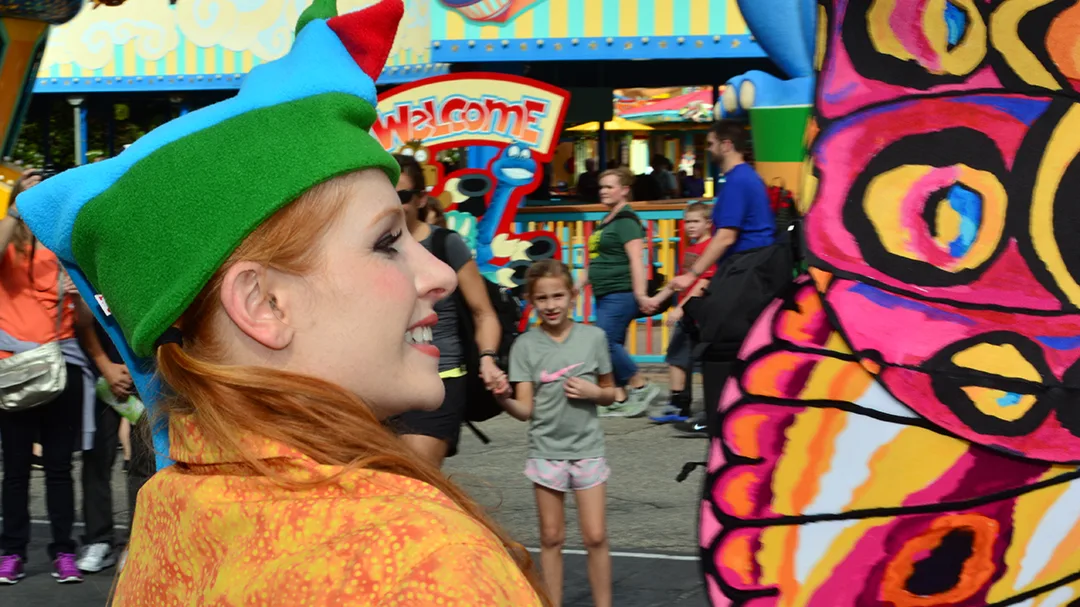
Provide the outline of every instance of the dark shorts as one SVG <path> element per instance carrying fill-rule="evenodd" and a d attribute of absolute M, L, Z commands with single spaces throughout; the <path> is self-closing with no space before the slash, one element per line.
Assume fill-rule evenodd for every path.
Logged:
<path fill-rule="evenodd" d="M 393 418 L 389 422 L 392 429 L 399 435 L 410 434 L 429 436 L 445 441 L 448 445 L 448 458 L 456 454 L 465 412 L 467 385 L 467 377 L 443 378 L 445 390 L 444 401 L 440 407 L 431 411 L 409 411 Z"/>
<path fill-rule="evenodd" d="M 693 339 L 684 330 L 680 322 L 672 328 L 670 340 L 665 361 L 668 365 L 682 369 L 688 372 L 693 368 L 692 352 L 696 345 Z"/>

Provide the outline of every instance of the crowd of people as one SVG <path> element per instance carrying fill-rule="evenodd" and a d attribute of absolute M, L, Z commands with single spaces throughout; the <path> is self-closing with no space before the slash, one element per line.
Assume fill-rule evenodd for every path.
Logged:
<path fill-rule="evenodd" d="M 644 267 L 645 232 L 631 204 L 637 179 L 623 168 L 597 175 L 597 196 L 607 210 L 588 243 L 589 270 L 576 281 L 561 261 L 539 261 L 528 270 L 524 294 L 539 322 L 508 346 L 491 295 L 464 240 L 443 225 L 414 159 L 387 153 L 371 135 L 376 103 L 373 88 L 404 10 L 400 0 L 383 1 L 339 18 L 332 2 L 315 2 L 300 20 L 301 33 L 286 58 L 262 65 L 237 96 L 176 120 L 142 138 L 118 156 L 51 177 L 31 170 L 22 176 L 0 227 L 0 442 L 3 459 L 0 584 L 17 584 L 25 575 L 31 528 L 29 499 L 36 444 L 40 445 L 51 539 L 46 549 L 57 582 L 72 583 L 120 564 L 112 601 L 119 607 L 191 604 L 432 604 L 542 606 L 561 605 L 566 494 L 575 493 L 595 605 L 612 605 L 612 575 L 605 514 L 607 465 L 601 415 L 636 417 L 658 403 L 662 390 L 647 380 L 624 348 L 630 323 L 670 305 L 680 322 L 671 350 L 673 395 L 658 420 L 689 422 L 689 374 L 710 355 L 710 299 L 725 296 L 732 263 L 771 247 L 775 230 L 763 182 L 743 160 L 749 144 L 743 126 L 726 121 L 714 126 L 708 140 L 727 180 L 713 209 L 693 204 L 684 213 L 693 244 L 682 259 L 682 274 L 661 290 L 650 287 Z M 533 484 L 542 538 L 539 572 L 527 551 L 439 469 L 455 451 L 475 386 L 499 408 L 528 423 L 529 451 L 522 472 Z M 123 428 L 130 429 L 130 541 L 120 553 L 110 487 Z M 596 327 L 575 323 L 569 313 L 587 283 L 597 301 Z M 75 539 L 75 454 L 80 458 L 86 535 Z M 653 169 L 662 193 L 675 194 L 668 168 L 658 160 Z M 214 155 L 214 170 L 186 170 L 185 162 Z M 293 154 L 288 172 L 279 169 L 284 154 Z"/>
<path fill-rule="evenodd" d="M 631 172 L 627 180 L 634 199 L 649 201 L 700 197 L 704 195 L 704 181 L 699 163 L 692 174 L 682 170 L 675 172 L 672 160 L 658 153 L 651 158 L 648 172 L 635 175 Z M 585 171 L 578 175 L 575 184 L 575 198 L 585 202 L 596 203 L 601 201 L 601 191 L 600 180 L 603 172 L 594 158 L 588 158 L 584 161 Z M 618 160 L 608 160 L 605 170 L 625 169 Z"/>
<path fill-rule="evenodd" d="M 50 401 L 39 406 L 25 408 L 6 402 L 0 417 L 0 452 L 2 456 L 2 531 L 0 535 L 0 584 L 13 584 L 23 577 L 31 531 L 29 507 L 31 470 L 36 466 L 43 470 L 46 487 L 46 504 L 51 536 L 47 549 L 58 583 L 82 582 L 82 572 L 94 573 L 113 566 L 121 559 L 113 514 L 112 475 L 123 433 L 128 434 L 125 469 L 128 476 L 130 513 L 134 511 L 135 494 L 154 470 L 142 423 L 127 421 L 109 401 L 120 403 L 135 398 L 132 380 L 121 358 L 54 255 L 27 228 L 20 218 L 17 203 L 20 194 L 42 182 L 41 171 L 26 170 L 14 186 L 11 205 L 0 226 L 0 364 L 7 371 L 19 363 L 16 355 L 32 353 L 44 344 L 59 343 L 65 368 L 63 389 Z M 80 456 L 85 532 L 79 543 L 74 537 L 75 495 L 73 456 Z M 5 390 L 18 390 L 18 383 L 3 386 Z"/>
<path fill-rule="evenodd" d="M 484 554 L 491 550 L 490 538 L 507 547 L 520 572 L 501 579 L 510 591 L 558 605 L 561 601 L 565 494 L 575 493 L 595 603 L 611 605 L 611 568 L 605 524 L 605 486 L 610 474 L 599 417 L 637 417 L 652 408 L 654 423 L 691 422 L 691 378 L 698 363 L 699 327 L 685 312 L 688 301 L 704 297 L 718 266 L 734 254 L 771 245 L 775 230 L 763 182 L 741 156 L 748 144 L 743 126 L 722 121 L 709 134 L 710 149 L 720 161 L 727 181 L 714 207 L 696 201 L 685 208 L 683 226 L 689 242 L 680 261 L 681 274 L 656 293 L 647 293 L 642 222 L 630 206 L 634 176 L 621 167 L 599 174 L 599 200 L 609 210 L 589 239 L 589 269 L 575 281 L 568 267 L 557 261 L 537 262 L 529 271 L 524 292 L 539 322 L 514 342 L 506 370 L 496 364 L 501 330 L 474 259 L 462 237 L 433 221 L 422 170 L 411 156 L 394 156 L 400 231 L 384 230 L 374 244 L 377 254 L 408 259 L 416 291 L 405 343 L 437 352 L 438 388 L 421 384 L 418 393 L 382 410 L 380 426 L 392 431 L 401 448 L 382 445 L 383 468 L 431 483 L 443 461 L 456 452 L 465 412 L 466 340 L 476 340 L 483 383 L 510 415 L 529 422 L 530 449 L 523 473 L 534 483 L 540 523 L 542 582 L 531 580 L 526 557 L 462 493 L 443 480 L 433 484 L 477 522 Z M 131 427 L 131 463 L 127 466 L 129 502 L 135 528 L 162 539 L 161 524 L 135 518 L 137 493 L 155 471 L 144 412 L 133 417 L 124 405 L 137 398 L 131 375 L 118 351 L 84 300 L 54 254 L 34 236 L 20 217 L 20 200 L 41 182 L 40 171 L 27 171 L 17 183 L 7 217 L 0 221 L 0 362 L 50 342 L 62 345 L 67 383 L 55 399 L 41 406 L 0 412 L 0 440 L 3 456 L 3 528 L 0 537 L 0 583 L 15 584 L 23 577 L 30 535 L 29 490 L 34 444 L 40 444 L 51 537 L 47 549 L 58 582 L 71 583 L 124 562 L 113 520 L 111 481 L 122 430 Z M 159 353 L 162 375 L 178 394 L 172 410 L 205 419 L 216 398 L 225 398 L 225 360 L 201 360 L 211 352 L 223 352 L 226 336 L 274 351 L 274 336 L 258 334 L 260 314 L 279 320 L 291 299 L 268 283 L 259 290 L 229 273 L 259 262 L 303 271 L 299 259 L 276 259 L 282 237 L 334 246 L 333 233 L 283 233 L 282 224 L 313 206 L 315 196 L 339 201 L 346 190 L 380 191 L 382 178 L 365 171 L 314 188 L 250 235 L 210 284 L 218 291 L 201 294 L 184 321 L 184 349 L 165 343 Z M 668 352 L 670 400 L 657 409 L 661 389 L 646 380 L 624 347 L 628 328 L 636 318 L 652 315 L 666 305 L 673 329 Z M 300 443 L 285 450 L 296 457 L 345 466 L 338 476 L 350 467 L 342 445 L 268 432 Z M 587 283 L 596 298 L 596 327 L 575 323 L 569 315 Z M 73 458 L 80 454 L 86 534 L 76 542 Z M 230 413 L 215 412 L 216 424 L 242 414 L 265 421 L 264 402 L 256 392 Z M 352 441 L 358 453 L 373 450 L 360 439 L 374 435 L 361 416 L 343 421 L 358 432 Z M 327 226 L 358 212 L 342 201 L 337 210 L 323 210 Z M 162 484 L 180 492 L 195 488 L 189 475 L 172 475 Z M 272 478 L 281 473 L 257 457 L 245 463 Z M 313 389 L 290 376 L 276 383 L 304 392 Z M 402 466 L 403 449 L 420 456 L 421 465 Z M 324 352 L 321 357 L 364 358 L 367 354 Z M 461 315 L 470 316 L 473 334 L 461 334 Z M 208 423 L 199 436 L 229 433 Z M 257 254 L 263 241 L 276 243 L 273 253 Z M 418 489 L 399 483 L 397 491 L 411 495 Z M 182 467 L 188 470 L 206 457 L 196 457 Z M 278 415 L 294 410 L 278 402 Z M 345 397 L 322 397 L 327 405 Z M 247 488 L 262 495 L 267 486 Z M 460 297 L 446 296 L 456 286 Z"/>

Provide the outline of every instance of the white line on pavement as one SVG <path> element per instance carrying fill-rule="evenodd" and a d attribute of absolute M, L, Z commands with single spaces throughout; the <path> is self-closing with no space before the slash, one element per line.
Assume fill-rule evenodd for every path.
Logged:
<path fill-rule="evenodd" d="M 39 519 L 31 519 L 31 524 L 42 525 L 49 525 L 51 521 Z M 130 528 L 127 525 L 113 524 L 114 529 L 127 530 Z M 72 524 L 76 527 L 85 527 L 85 522 L 77 521 Z M 0 520 L 2 520 L 1 516 Z"/>
<path fill-rule="evenodd" d="M 688 555 L 673 555 L 630 552 L 623 552 L 613 551 L 609 553 L 612 557 L 645 559 L 695 562 L 699 561 L 699 557 Z M 576 549 L 564 549 L 562 554 L 579 555 L 587 555 L 586 550 Z M 535 548 L 528 548 L 529 552 L 539 553 L 541 549 Z"/>

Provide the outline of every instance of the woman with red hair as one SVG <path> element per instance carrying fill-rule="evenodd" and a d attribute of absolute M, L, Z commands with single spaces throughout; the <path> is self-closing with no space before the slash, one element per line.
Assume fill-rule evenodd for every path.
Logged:
<path fill-rule="evenodd" d="M 430 464 L 414 456 L 381 422 L 406 410 L 433 409 L 444 399 L 436 348 L 430 345 L 435 303 L 455 289 L 455 276 L 410 236 L 397 192 L 398 165 L 370 134 L 376 103 L 373 79 L 380 74 L 403 10 L 400 0 L 385 0 L 357 13 L 337 17 L 333 0 L 318 0 L 301 16 L 296 42 L 287 56 L 252 70 L 237 96 L 164 125 L 110 160 L 66 172 L 39 186 L 21 206 L 28 224 L 69 267 L 80 288 L 101 296 L 98 318 L 112 328 L 157 426 L 156 447 L 171 459 L 141 488 L 128 558 L 114 595 L 116 605 L 545 605 L 529 557 L 474 502 Z M 147 361 L 152 361 L 162 385 L 148 384 Z"/>

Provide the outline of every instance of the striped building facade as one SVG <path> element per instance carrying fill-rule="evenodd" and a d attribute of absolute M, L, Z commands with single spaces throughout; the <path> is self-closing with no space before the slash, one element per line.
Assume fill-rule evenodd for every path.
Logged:
<path fill-rule="evenodd" d="M 406 14 L 380 84 L 394 84 L 448 72 L 450 62 L 728 58 L 765 56 L 751 36 L 734 0 L 406 0 Z M 52 29 L 35 88 L 36 92 L 67 93 L 118 90 L 175 90 L 237 88 L 248 70 L 285 54 L 292 43 L 292 23 L 311 0 L 267 0 L 256 5 L 238 0 L 216 0 L 214 12 L 197 2 L 169 4 L 168 0 L 141 0 L 118 7 L 85 7 L 73 21 Z M 373 0 L 339 0 L 340 10 L 354 10 L 370 4 Z M 505 21 L 471 19 L 466 16 L 500 18 Z"/>
<path fill-rule="evenodd" d="M 534 0 L 477 0 L 475 4 L 507 4 L 517 11 L 505 22 L 468 19 L 469 6 L 451 8 L 463 0 L 437 0 L 432 6 L 432 58 L 437 61 L 469 61 L 570 60 L 651 59 L 739 57 L 761 57 L 765 56 L 750 34 L 735 0 Z"/>

